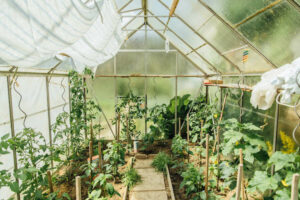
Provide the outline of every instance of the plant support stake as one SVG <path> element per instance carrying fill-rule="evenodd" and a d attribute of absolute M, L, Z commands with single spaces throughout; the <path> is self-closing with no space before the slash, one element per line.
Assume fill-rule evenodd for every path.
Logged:
<path fill-rule="evenodd" d="M 101 142 L 98 142 L 98 149 L 99 163 L 99 171 L 101 174 L 102 170 L 102 155 Z"/>
<path fill-rule="evenodd" d="M 82 177 L 78 176 L 76 178 L 76 200 L 82 200 L 81 195 L 81 178 Z"/>
<path fill-rule="evenodd" d="M 292 187 L 291 200 L 298 200 L 298 190 L 299 178 L 299 174 L 294 174 L 293 176 L 292 183 Z"/>
<path fill-rule="evenodd" d="M 209 134 L 206 134 L 206 168 L 205 175 L 206 173 L 205 180 L 205 187 L 206 199 L 208 199 L 209 198 L 208 193 L 208 184 L 209 168 Z"/>
<path fill-rule="evenodd" d="M 48 169 L 47 174 L 48 181 L 50 193 L 53 193 L 54 192 L 52 180 L 52 179 L 51 173 Z"/>
<path fill-rule="evenodd" d="M 236 200 L 240 200 L 241 186 L 242 180 L 243 168 L 243 164 L 239 164 L 238 173 L 237 181 L 236 194 Z"/>

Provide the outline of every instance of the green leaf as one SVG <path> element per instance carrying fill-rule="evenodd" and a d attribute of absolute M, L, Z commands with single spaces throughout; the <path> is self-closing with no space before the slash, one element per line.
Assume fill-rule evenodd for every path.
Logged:
<path fill-rule="evenodd" d="M 274 163 L 275 167 L 275 171 L 278 171 L 282 169 L 282 168 L 289 167 L 293 166 L 293 162 L 294 162 L 296 157 L 295 156 L 294 154 L 285 154 L 280 151 L 277 151 L 272 155 L 268 161 L 269 166 L 273 165 Z"/>
<path fill-rule="evenodd" d="M 19 185 L 18 182 L 12 182 L 8 183 L 8 184 L 12 192 L 19 193 L 20 191 Z"/>
<path fill-rule="evenodd" d="M 249 183 L 250 191 L 254 191 L 257 190 L 263 193 L 268 190 L 276 190 L 278 186 L 278 182 L 277 181 L 273 176 L 269 177 L 265 171 L 256 171 L 253 178 L 251 179 Z"/>

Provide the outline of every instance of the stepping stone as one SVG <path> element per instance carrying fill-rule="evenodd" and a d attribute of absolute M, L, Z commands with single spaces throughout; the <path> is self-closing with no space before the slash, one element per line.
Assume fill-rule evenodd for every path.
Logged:
<path fill-rule="evenodd" d="M 151 163 L 152 165 L 153 160 L 151 159 L 137 159 L 134 164 L 134 168 L 138 169 L 141 168 L 152 168 Z"/>
<path fill-rule="evenodd" d="M 141 176 L 142 182 L 136 185 L 132 190 L 133 192 L 137 191 L 141 191 L 160 190 L 165 190 L 165 185 L 164 181 L 163 174 L 159 172 L 156 172 L 154 168 L 146 168 L 144 169 L 137 169 L 138 174 L 142 175 Z"/>
<path fill-rule="evenodd" d="M 129 197 L 130 200 L 168 200 L 168 199 L 166 191 L 144 191 L 142 192 L 132 192 Z"/>

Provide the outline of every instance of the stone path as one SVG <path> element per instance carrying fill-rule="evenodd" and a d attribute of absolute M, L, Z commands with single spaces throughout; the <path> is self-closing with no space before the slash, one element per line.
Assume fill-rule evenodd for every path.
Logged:
<path fill-rule="evenodd" d="M 153 160 L 152 158 L 148 158 L 146 159 L 137 159 L 134 164 L 134 168 L 136 168 L 138 172 L 141 176 L 142 182 L 138 184 L 133 188 L 131 190 L 129 195 L 129 199 L 132 200 L 168 200 L 167 194 L 164 181 L 163 173 L 157 172 L 151 165 L 151 164 Z"/>

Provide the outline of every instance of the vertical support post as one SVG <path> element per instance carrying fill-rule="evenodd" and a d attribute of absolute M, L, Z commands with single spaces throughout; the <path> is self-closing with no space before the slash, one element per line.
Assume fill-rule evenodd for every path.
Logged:
<path fill-rule="evenodd" d="M 86 127 L 87 127 L 87 106 L 86 101 L 87 103 L 86 98 L 86 89 L 85 87 L 86 83 L 86 79 L 84 76 L 83 81 L 83 85 L 84 99 L 84 119 Z M 86 141 L 87 139 L 87 128 L 85 128 L 84 130 L 85 136 Z"/>
<path fill-rule="evenodd" d="M 200 121 L 201 123 L 200 138 L 200 154 L 199 152 L 200 156 L 199 155 L 200 159 L 200 163 L 199 161 L 201 167 L 202 158 L 202 154 L 201 156 L 202 152 L 202 141 L 203 131 L 203 127 L 204 123 L 203 120 Z"/>
<path fill-rule="evenodd" d="M 117 77 L 114 77 L 115 94 L 115 107 L 116 107 L 118 103 L 117 92 L 118 94 L 117 87 Z M 116 54 L 114 57 L 114 75 L 118 74 L 117 73 L 117 68 L 116 64 L 117 66 Z M 115 133 L 117 134 L 118 129 L 117 127 L 117 123 L 115 126 Z M 117 114 L 115 111 L 115 118 L 117 118 Z"/>
<path fill-rule="evenodd" d="M 11 89 L 11 85 L 10 76 L 7 76 L 7 82 L 8 98 L 9 108 L 10 122 L 11 136 L 12 138 L 15 137 L 15 129 L 14 122 L 13 107 L 12 98 Z M 14 171 L 16 171 L 18 170 L 17 157 L 16 150 L 17 149 L 13 148 L 13 153 L 14 167 Z M 20 200 L 20 193 L 17 193 L 17 200 Z M 16 181 L 18 184 L 19 186 L 19 181 L 16 177 Z"/>
<path fill-rule="evenodd" d="M 71 114 L 72 107 L 71 98 L 72 100 L 71 93 L 71 89 L 70 91 L 71 84 L 70 77 L 68 77 L 68 92 L 69 96 L 68 94 L 69 98 L 69 114 Z"/>
<path fill-rule="evenodd" d="M 176 52 L 176 56 L 175 71 L 176 76 L 175 79 L 175 136 L 177 133 L 177 102 L 178 98 L 177 100 L 178 86 L 178 76 L 177 78 L 178 72 L 178 52 Z"/>
<path fill-rule="evenodd" d="M 220 111 L 222 111 L 222 100 L 223 90 L 221 86 L 220 89 L 220 103 L 219 101 L 220 105 Z"/>
<path fill-rule="evenodd" d="M 48 181 L 50 193 L 53 193 L 54 192 L 52 180 L 52 179 L 51 173 L 48 169 L 47 174 Z"/>
<path fill-rule="evenodd" d="M 278 133 L 278 129 L 279 113 L 279 103 L 278 105 L 276 101 L 275 104 L 276 102 L 275 113 L 274 126 L 273 141 L 273 147 L 272 152 L 275 153 L 276 151 L 277 141 Z M 271 170 L 271 174 L 274 175 L 275 169 L 275 165 L 272 165 Z"/>
<path fill-rule="evenodd" d="M 52 137 L 51 120 L 51 113 L 50 98 L 49 85 L 49 81 L 50 81 L 48 76 L 45 77 L 46 85 L 46 90 L 47 106 L 48 123 L 49 145 L 50 145 L 51 164 L 52 169 L 54 166 L 53 160 L 52 157 Z"/>
<path fill-rule="evenodd" d="M 243 96 L 244 92 L 242 91 L 240 102 L 240 106 L 239 104 L 240 108 L 240 113 L 239 118 L 239 122 L 242 123 L 243 108 L 243 101 L 244 97 L 243 99 L 244 95 Z"/>
<path fill-rule="evenodd" d="M 78 176 L 76 178 L 76 200 L 82 200 L 81 195 L 81 178 L 82 177 Z"/>
<path fill-rule="evenodd" d="M 236 194 L 236 200 L 240 200 L 241 186 L 242 180 L 243 168 L 243 164 L 239 164 L 238 173 L 237 181 Z"/>
<path fill-rule="evenodd" d="M 208 190 L 208 185 L 209 169 L 209 134 L 206 134 L 206 168 L 205 175 L 206 173 L 205 178 L 205 187 L 206 199 L 209 199 Z"/>
<path fill-rule="evenodd" d="M 145 25 L 145 38 L 144 42 L 145 40 L 144 48 L 145 46 L 144 61 L 144 69 L 146 76 L 147 74 L 147 60 L 148 56 L 147 49 L 147 40 L 148 42 L 147 27 L 149 26 Z M 147 95 L 148 97 L 147 92 L 147 77 L 145 77 L 144 80 L 144 85 L 145 101 L 145 110 L 146 108 L 145 117 L 145 135 L 147 132 Z"/>
<path fill-rule="evenodd" d="M 98 149 L 99 163 L 99 171 L 101 174 L 102 170 L 102 155 L 101 142 L 98 142 Z"/>
<path fill-rule="evenodd" d="M 293 175 L 292 184 L 292 189 L 291 196 L 291 200 L 298 200 L 298 190 L 299 178 L 299 174 L 295 174 Z"/>

